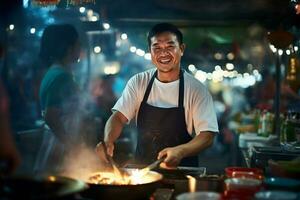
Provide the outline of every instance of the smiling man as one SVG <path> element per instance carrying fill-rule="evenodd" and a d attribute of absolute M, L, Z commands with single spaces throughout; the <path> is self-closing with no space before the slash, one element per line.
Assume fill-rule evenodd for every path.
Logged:
<path fill-rule="evenodd" d="M 124 126 L 132 119 L 136 119 L 138 132 L 138 140 L 135 158 L 139 163 L 148 164 L 159 158 L 164 158 L 164 163 L 170 167 L 175 167 L 179 165 L 186 166 L 198 166 L 198 162 L 197 155 L 212 144 L 214 136 L 218 131 L 216 115 L 214 110 L 212 98 L 205 86 L 185 71 L 180 66 L 181 58 L 185 50 L 185 46 L 182 34 L 178 28 L 171 24 L 166 23 L 162 23 L 154 26 L 150 31 L 148 35 L 148 44 L 152 61 L 156 68 L 151 69 L 133 76 L 128 82 L 120 98 L 112 109 L 113 113 L 107 122 L 105 129 L 105 141 L 109 155 L 113 155 L 114 143 L 120 135 Z M 97 145 L 97 153 L 103 151 L 102 145 Z"/>

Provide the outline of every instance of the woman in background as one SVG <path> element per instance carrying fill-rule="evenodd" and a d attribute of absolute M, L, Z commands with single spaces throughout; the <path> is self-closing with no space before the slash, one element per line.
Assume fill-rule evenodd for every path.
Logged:
<path fill-rule="evenodd" d="M 79 148 L 85 140 L 82 129 L 83 118 L 85 114 L 79 98 L 80 94 L 79 88 L 73 77 L 72 70 L 73 65 L 78 61 L 80 54 L 80 48 L 79 35 L 75 28 L 71 25 L 65 24 L 59 25 L 51 25 L 46 28 L 43 34 L 41 41 L 40 57 L 44 62 L 48 64 L 49 68 L 42 80 L 39 92 L 42 114 L 46 124 L 44 139 L 36 163 L 35 170 L 39 172 L 51 172 L 60 170 L 64 158 L 69 152 Z"/>

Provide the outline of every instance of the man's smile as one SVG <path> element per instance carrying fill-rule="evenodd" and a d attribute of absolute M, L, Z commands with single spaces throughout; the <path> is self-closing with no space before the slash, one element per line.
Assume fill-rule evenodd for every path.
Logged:
<path fill-rule="evenodd" d="M 164 64 L 169 64 L 172 60 L 172 58 L 170 57 L 165 57 L 163 58 L 159 58 L 158 61 L 159 63 Z"/>

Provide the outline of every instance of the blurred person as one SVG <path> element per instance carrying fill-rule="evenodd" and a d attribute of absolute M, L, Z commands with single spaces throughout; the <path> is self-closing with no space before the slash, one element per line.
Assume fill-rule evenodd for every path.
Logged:
<path fill-rule="evenodd" d="M 112 157 L 114 148 L 115 141 L 119 138 L 124 127 L 131 119 L 136 118 L 138 134 L 138 139 L 135 157 L 136 161 L 142 164 L 148 164 L 157 159 L 164 158 L 164 164 L 168 167 L 175 167 L 179 165 L 190 166 L 198 166 L 198 153 L 210 146 L 218 129 L 216 114 L 214 110 L 212 98 L 207 89 L 204 85 L 188 73 L 181 69 L 180 64 L 184 51 L 185 47 L 182 34 L 176 26 L 166 23 L 163 23 L 153 26 L 148 35 L 148 45 L 152 61 L 156 68 L 151 69 L 133 76 L 128 82 L 121 96 L 112 109 L 113 113 L 107 122 L 105 128 L 105 137 L 104 141 L 107 147 L 108 152 Z M 100 142 L 95 149 L 103 157 L 103 147 Z"/>
<path fill-rule="evenodd" d="M 255 85 L 252 96 L 250 96 L 250 101 L 252 105 L 253 106 L 259 109 L 264 110 L 264 109 L 268 110 L 272 110 L 274 99 L 276 87 L 275 89 L 275 78 L 273 74 L 268 70 L 263 70 L 261 74 L 262 76 L 262 81 Z"/>
<path fill-rule="evenodd" d="M 263 70 L 261 74 L 262 74 L 262 81 L 260 82 L 252 88 L 247 91 L 247 95 L 249 99 L 251 106 L 257 108 L 261 110 L 269 110 L 269 111 L 273 110 L 276 91 L 276 79 L 274 74 L 273 74 L 268 70 Z M 289 107 L 299 105 L 300 96 L 294 91 L 291 88 L 288 84 L 286 80 L 282 80 L 281 82 L 280 89 L 280 110 L 281 112 L 285 112 Z"/>
<path fill-rule="evenodd" d="M 18 152 L 13 138 L 9 120 L 10 119 L 9 112 L 9 101 L 4 88 L 1 81 L 0 82 L 0 174 L 3 173 L 11 173 L 16 170 L 16 169 L 19 165 L 21 160 L 20 157 L 19 152 Z M 0 57 L 1 59 L 4 55 L 4 50 L 0 44 Z"/>
<path fill-rule="evenodd" d="M 116 101 L 116 97 L 113 88 L 114 80 L 114 76 L 112 75 L 102 75 L 100 76 L 95 78 L 92 82 L 90 88 L 93 100 L 97 107 L 98 115 L 102 118 L 104 122 L 106 122 L 112 113 L 111 110 Z"/>
<path fill-rule="evenodd" d="M 1 165 L 0 174 L 3 172 L 6 173 L 10 173 L 16 170 L 16 169 L 19 165 L 21 160 L 14 141 L 11 130 L 9 121 L 8 100 L 3 87 L 0 83 L 0 161 Z"/>
<path fill-rule="evenodd" d="M 64 158 L 72 152 L 79 149 L 88 139 L 86 128 L 84 123 L 91 120 L 85 110 L 81 100 L 83 97 L 78 85 L 74 80 L 73 71 L 74 64 L 78 61 L 80 54 L 80 46 L 79 35 L 77 31 L 72 25 L 66 24 L 61 24 L 57 25 L 49 25 L 44 31 L 41 39 L 40 56 L 49 67 L 42 80 L 39 92 L 42 114 L 46 124 L 45 134 L 37 160 L 35 168 L 36 171 L 56 171 L 61 170 Z"/>
<path fill-rule="evenodd" d="M 104 125 L 112 113 L 111 109 L 115 103 L 116 102 L 116 98 L 115 94 L 113 90 L 114 76 L 112 75 L 102 75 L 95 77 L 91 82 L 90 87 L 90 91 L 92 100 L 90 106 L 92 107 L 91 109 L 96 117 L 99 117 L 103 125 L 103 126 L 99 127 L 100 131 L 99 130 L 100 135 L 99 139 L 103 141 L 104 135 L 103 136 L 104 130 Z"/>

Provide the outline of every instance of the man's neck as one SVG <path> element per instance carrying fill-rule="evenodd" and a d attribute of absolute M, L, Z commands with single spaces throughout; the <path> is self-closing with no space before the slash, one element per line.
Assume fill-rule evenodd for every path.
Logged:
<path fill-rule="evenodd" d="M 180 69 L 179 67 L 178 69 L 167 72 L 162 71 L 158 70 L 157 79 L 162 82 L 166 83 L 175 81 L 179 79 Z"/>

